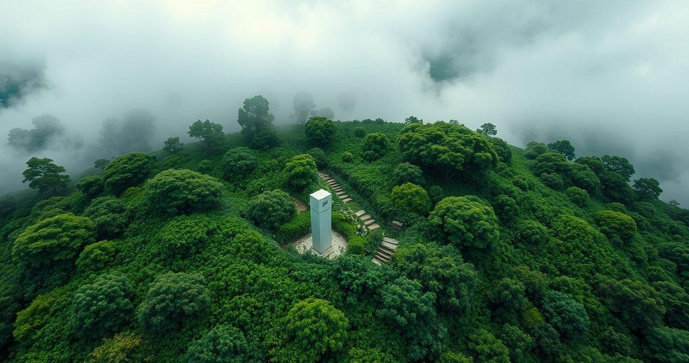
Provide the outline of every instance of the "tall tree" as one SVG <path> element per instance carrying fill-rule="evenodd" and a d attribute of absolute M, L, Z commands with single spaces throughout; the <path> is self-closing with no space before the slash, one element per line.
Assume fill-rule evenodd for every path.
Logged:
<path fill-rule="evenodd" d="M 268 100 L 260 95 L 258 95 L 244 100 L 243 107 L 238 110 L 238 122 L 242 129 L 241 133 L 251 139 L 258 133 L 270 128 L 275 117 L 270 112 Z"/>
<path fill-rule="evenodd" d="M 627 182 L 629 182 L 631 177 L 635 172 L 633 165 L 624 157 L 616 156 L 605 155 L 601 159 L 604 165 L 609 171 L 617 173 L 624 177 Z"/>
<path fill-rule="evenodd" d="M 650 178 L 640 178 L 634 181 L 633 188 L 636 192 L 637 199 L 644 201 L 654 200 L 658 198 L 663 191 L 659 185 L 658 179 Z"/>
<path fill-rule="evenodd" d="M 560 140 L 554 142 L 547 145 L 548 150 L 555 151 L 562 153 L 567 159 L 571 161 L 575 158 L 575 149 L 572 145 L 569 140 Z"/>
<path fill-rule="evenodd" d="M 189 128 L 188 134 L 192 137 L 198 139 L 203 139 L 209 153 L 213 153 L 223 142 L 225 139 L 225 135 L 223 131 L 223 126 L 217 123 L 213 123 L 208 120 L 204 121 L 196 120 Z"/>
<path fill-rule="evenodd" d="M 294 111 L 291 117 L 296 120 L 297 124 L 302 124 L 306 122 L 310 114 L 315 107 L 314 101 L 311 95 L 305 92 L 298 92 L 293 99 L 293 107 Z"/>
<path fill-rule="evenodd" d="M 23 173 L 25 178 L 22 182 L 24 183 L 28 181 L 31 189 L 38 189 L 40 194 L 42 194 L 49 190 L 56 194 L 60 188 L 66 188 L 67 184 L 70 180 L 70 176 L 62 174 L 66 171 L 64 167 L 55 164 L 52 159 L 32 157 L 29 161 L 26 162 L 28 168 Z"/>
<path fill-rule="evenodd" d="M 497 130 L 495 125 L 491 123 L 484 123 L 478 130 L 477 128 L 477 132 L 482 134 L 486 136 L 493 136 L 497 135 Z"/>

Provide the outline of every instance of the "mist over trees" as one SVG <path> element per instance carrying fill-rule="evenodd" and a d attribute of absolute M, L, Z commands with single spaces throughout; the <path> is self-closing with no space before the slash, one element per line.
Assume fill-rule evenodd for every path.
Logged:
<path fill-rule="evenodd" d="M 57 142 L 65 136 L 65 129 L 57 118 L 48 114 L 36 117 L 32 121 L 34 128 L 29 130 L 18 128 L 11 129 L 8 135 L 8 144 L 14 149 L 26 152 L 34 152 L 46 149 L 49 145 Z"/>
<path fill-rule="evenodd" d="M 11 61 L 8 59 L 0 59 L 0 110 L 18 105 L 24 101 L 25 97 L 36 91 L 46 87 L 45 76 L 45 62 L 43 61 L 22 59 L 21 61 Z"/>
<path fill-rule="evenodd" d="M 143 109 L 133 109 L 125 112 L 121 119 L 115 118 L 109 118 L 104 121 L 101 129 L 99 142 L 103 150 L 106 155 L 115 156 L 134 151 L 141 151 L 146 152 L 151 150 L 151 144 L 157 118 L 150 111 Z"/>
<path fill-rule="evenodd" d="M 305 92 L 298 92 L 293 99 L 293 112 L 290 117 L 295 120 L 297 124 L 302 124 L 306 122 L 310 115 L 312 111 L 316 106 L 312 96 Z"/>

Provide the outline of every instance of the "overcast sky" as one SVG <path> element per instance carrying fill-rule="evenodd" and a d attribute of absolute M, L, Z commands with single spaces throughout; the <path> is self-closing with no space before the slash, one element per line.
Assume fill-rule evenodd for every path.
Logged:
<path fill-rule="evenodd" d="M 147 108 L 157 117 L 156 146 L 169 136 L 184 136 L 188 125 L 200 118 L 222 123 L 227 131 L 237 130 L 236 116 L 243 99 L 260 93 L 268 98 L 280 124 L 288 122 L 295 92 L 311 92 L 318 107 L 331 106 L 337 119 L 381 118 L 397 122 L 412 114 L 427 121 L 456 119 L 474 129 L 486 121 L 498 125 L 499 135 L 518 147 L 534 139 L 545 142 L 570 138 L 580 155 L 618 154 L 629 158 L 638 170 L 634 178 L 651 176 L 661 180 L 665 200 L 676 199 L 689 207 L 689 141 L 689 1 L 550 1 L 256 1 L 57 1 L 2 0 L 0 8 L 0 82 L 23 80 L 20 96 L 0 108 L 0 193 L 23 188 L 21 172 L 29 156 L 51 157 L 74 175 L 93 162 L 88 151 L 96 145 L 102 122 L 137 107 Z M 72 143 L 29 154 L 12 151 L 4 141 L 10 128 L 32 128 L 31 119 L 47 113 L 61 120 Z M 338 108 L 337 98 L 341 93 L 353 94 L 357 102 L 351 113 Z"/>

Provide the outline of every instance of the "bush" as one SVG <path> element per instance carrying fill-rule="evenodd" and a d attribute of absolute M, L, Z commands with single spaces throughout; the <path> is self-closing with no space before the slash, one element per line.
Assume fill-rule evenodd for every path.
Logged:
<path fill-rule="evenodd" d="M 152 356 L 143 354 L 149 347 L 149 342 L 145 340 L 138 334 L 128 331 L 120 333 L 111 338 L 103 339 L 103 344 L 93 350 L 85 362 L 93 363 L 97 362 L 101 363 L 124 362 L 141 362 L 154 360 Z"/>
<path fill-rule="evenodd" d="M 333 121 L 321 116 L 312 116 L 307 122 L 305 126 L 305 133 L 307 138 L 315 143 L 319 145 L 325 145 L 332 139 L 334 135 L 336 130 L 335 125 Z"/>
<path fill-rule="evenodd" d="M 555 173 L 545 173 L 540 175 L 540 179 L 544 184 L 552 189 L 556 190 L 560 190 L 564 188 L 565 184 L 563 178 L 559 175 Z"/>
<path fill-rule="evenodd" d="M 423 172 L 420 167 L 411 164 L 407 162 L 401 163 L 394 169 L 393 173 L 393 177 L 395 181 L 396 185 L 401 185 L 407 183 L 413 183 L 419 185 L 421 185 L 425 183 Z"/>
<path fill-rule="evenodd" d="M 498 240 L 499 235 L 498 228 L 498 222 L 492 208 L 480 203 L 465 197 L 447 197 L 439 202 L 429 216 L 428 219 L 434 233 L 444 240 L 448 241 L 461 247 L 487 248 Z"/>
<path fill-rule="evenodd" d="M 138 317 L 140 325 L 146 332 L 156 334 L 164 334 L 170 331 L 179 329 L 185 322 L 198 317 L 208 308 L 211 299 L 206 288 L 206 280 L 199 274 L 174 273 L 170 272 L 156 278 L 152 284 L 144 300 L 138 308 Z"/>
<path fill-rule="evenodd" d="M 292 158 L 285 166 L 284 171 L 287 175 L 287 183 L 289 187 L 300 191 L 316 182 L 318 177 L 316 164 L 313 158 L 307 154 L 301 154 Z"/>
<path fill-rule="evenodd" d="M 506 164 L 510 163 L 512 159 L 512 151 L 508 143 L 502 139 L 495 137 L 489 138 L 492 142 L 495 150 L 501 161 Z"/>
<path fill-rule="evenodd" d="M 342 156 L 342 161 L 346 163 L 349 163 L 353 161 L 354 159 L 354 155 L 350 152 L 346 151 L 348 152 L 344 152 Z"/>
<path fill-rule="evenodd" d="M 51 293 L 44 295 L 40 295 L 35 298 L 28 307 L 18 312 L 16 318 L 14 325 L 13 335 L 16 340 L 20 342 L 28 341 L 33 338 L 35 338 L 36 333 L 47 324 L 52 317 L 53 311 L 53 307 L 57 299 L 56 294 L 51 292 Z"/>
<path fill-rule="evenodd" d="M 431 208 L 431 201 L 426 191 L 420 186 L 409 182 L 404 184 L 393 187 L 391 195 L 391 200 L 394 207 L 399 209 L 402 211 L 425 215 Z"/>
<path fill-rule="evenodd" d="M 175 256 L 182 258 L 188 257 L 196 252 L 202 246 L 210 242 L 213 234 L 218 228 L 217 224 L 211 217 L 204 215 L 195 214 L 190 216 L 184 215 L 178 216 L 166 223 L 158 232 L 157 237 L 161 243 L 161 247 L 170 257 Z"/>
<path fill-rule="evenodd" d="M 26 228 L 17 238 L 12 249 L 12 255 L 28 266 L 35 267 L 49 266 L 56 261 L 72 261 L 81 251 L 83 246 L 95 242 L 95 227 L 90 218 L 74 216 L 71 212 L 44 219 Z"/>
<path fill-rule="evenodd" d="M 606 235 L 611 241 L 616 243 L 629 242 L 636 232 L 637 228 L 636 222 L 628 215 L 618 212 L 610 210 L 604 210 L 595 214 L 595 219 L 602 233 Z"/>
<path fill-rule="evenodd" d="M 193 363 L 238 363 L 245 362 L 247 358 L 248 344 L 244 335 L 241 331 L 234 327 L 226 325 L 218 325 L 202 337 L 191 344 L 186 355 L 186 362 Z"/>
<path fill-rule="evenodd" d="M 285 223 L 291 220 L 296 215 L 296 208 L 293 200 L 286 192 L 279 190 L 274 190 L 265 192 L 261 194 L 251 201 L 247 213 L 247 217 L 262 228 L 272 229 L 275 230 Z"/>
<path fill-rule="evenodd" d="M 547 151 L 547 146 L 543 143 L 533 141 L 529 143 L 528 143 L 526 147 L 524 155 L 528 158 L 531 159 L 535 159 Z"/>
<path fill-rule="evenodd" d="M 388 151 L 390 147 L 390 143 L 388 137 L 381 133 L 370 133 L 365 136 L 363 141 L 362 148 L 362 158 L 366 161 L 371 162 L 376 160 L 384 156 Z"/>
<path fill-rule="evenodd" d="M 358 127 L 354 129 L 354 135 L 358 137 L 364 137 L 366 134 L 366 132 L 364 128 L 362 127 Z"/>
<path fill-rule="evenodd" d="M 118 195 L 130 187 L 140 184 L 145 180 L 152 168 L 153 164 L 156 159 L 154 156 L 139 152 L 133 152 L 116 158 L 108 164 L 103 173 L 103 180 L 105 188 L 108 192 Z"/>
<path fill-rule="evenodd" d="M 522 220 L 517 223 L 516 229 L 518 238 L 522 241 L 531 244 L 536 245 L 540 244 L 545 243 L 549 240 L 549 234 L 547 228 L 537 221 L 533 220 Z"/>
<path fill-rule="evenodd" d="M 184 143 L 181 143 L 179 137 L 171 137 L 164 141 L 164 145 L 163 150 L 165 151 L 173 154 L 178 152 L 179 151 L 183 149 Z"/>
<path fill-rule="evenodd" d="M 76 188 L 89 198 L 91 199 L 99 195 L 104 191 L 103 179 L 101 176 L 97 176 L 88 176 L 80 179 L 76 184 Z"/>
<path fill-rule="evenodd" d="M 109 241 L 101 241 L 86 246 L 76 261 L 77 270 L 82 273 L 97 273 L 103 270 L 114 262 L 116 254 L 115 245 Z"/>
<path fill-rule="evenodd" d="M 128 226 L 130 214 L 128 210 L 125 202 L 112 196 L 108 196 L 94 199 L 84 212 L 84 215 L 92 220 L 96 227 L 99 238 L 111 238 L 120 235 Z"/>
<path fill-rule="evenodd" d="M 286 242 L 309 233 L 311 227 L 310 222 L 310 213 L 308 212 L 304 212 L 296 214 L 294 218 L 280 226 L 277 231 L 277 235 L 278 239 L 282 242 Z"/>
<path fill-rule="evenodd" d="M 517 187 L 521 190 L 525 192 L 530 190 L 532 189 L 532 185 L 529 180 L 523 176 L 519 175 L 520 176 L 516 176 L 512 181 L 512 184 Z"/>
<path fill-rule="evenodd" d="M 309 154 L 314 159 L 318 168 L 322 168 L 327 166 L 328 164 L 325 152 L 321 149 L 316 147 L 311 149 L 306 153 Z"/>
<path fill-rule="evenodd" d="M 222 184 L 214 178 L 186 169 L 179 170 L 169 169 L 160 173 L 146 183 L 145 188 L 145 192 L 146 198 L 150 206 L 154 209 L 161 212 L 173 214 L 187 214 L 197 210 L 209 210 L 219 206 L 221 200 Z"/>
<path fill-rule="evenodd" d="M 561 335 L 564 339 L 574 340 L 585 337 L 587 335 L 590 322 L 589 317 L 583 305 L 579 303 L 571 296 L 558 291 L 549 291 L 544 295 L 543 304 L 543 311 L 549 322 Z"/>
<path fill-rule="evenodd" d="M 590 198 L 588 193 L 586 190 L 576 187 L 570 187 L 566 189 L 566 194 L 571 202 L 581 207 L 585 207 L 589 204 Z"/>
<path fill-rule="evenodd" d="M 502 194 L 495 197 L 492 204 L 495 211 L 500 218 L 506 223 L 510 223 L 518 217 L 520 213 L 520 209 L 515 200 L 507 195 Z"/>
<path fill-rule="evenodd" d="M 275 131 L 270 129 L 258 132 L 252 139 L 250 143 L 250 147 L 257 150 L 268 150 L 276 147 L 280 145 L 281 141 L 279 137 Z"/>
<path fill-rule="evenodd" d="M 201 173 L 206 174 L 210 174 L 212 173 L 214 169 L 214 165 L 212 161 L 207 159 L 205 159 L 198 163 L 198 171 Z"/>
<path fill-rule="evenodd" d="M 258 161 L 254 153 L 247 148 L 241 147 L 229 150 L 224 156 L 222 160 L 222 168 L 224 177 L 228 180 L 245 178 L 247 176 L 256 169 L 258 165 Z"/>
<path fill-rule="evenodd" d="M 347 240 L 348 253 L 359 255 L 363 255 L 366 253 L 366 249 L 368 244 L 366 239 L 357 235 Z"/>
<path fill-rule="evenodd" d="M 125 277 L 113 275 L 103 275 L 90 284 L 84 285 L 78 289 L 73 299 L 71 315 L 71 326 L 77 335 L 93 340 L 98 340 L 115 332 L 123 325 L 127 323 L 134 310 L 132 299 L 134 295 L 134 289 Z"/>

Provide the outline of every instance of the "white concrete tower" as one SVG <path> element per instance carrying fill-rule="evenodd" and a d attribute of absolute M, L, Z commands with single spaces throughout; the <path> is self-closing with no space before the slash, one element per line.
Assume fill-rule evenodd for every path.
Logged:
<path fill-rule="evenodd" d="M 313 247 L 318 252 L 322 253 L 332 246 L 332 229 L 331 225 L 332 221 L 332 195 L 325 190 L 321 189 L 309 195 L 310 197 L 310 208 L 311 224 Z"/>

